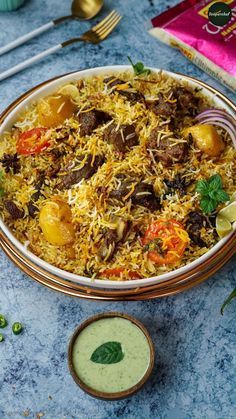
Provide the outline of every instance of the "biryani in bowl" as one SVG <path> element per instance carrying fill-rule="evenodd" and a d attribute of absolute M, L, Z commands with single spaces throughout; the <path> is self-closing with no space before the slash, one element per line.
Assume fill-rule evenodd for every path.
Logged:
<path fill-rule="evenodd" d="M 17 239 L 35 255 L 57 268 L 85 277 L 116 280 L 130 280 L 157 276 L 184 266 L 197 259 L 211 248 L 225 235 L 229 233 L 236 218 L 235 187 L 235 122 L 232 116 L 223 109 L 216 109 L 202 91 L 166 74 L 145 71 L 140 76 L 129 71 L 120 73 L 93 76 L 63 85 L 52 94 L 33 103 L 19 117 L 10 131 L 3 134 L 0 146 L 1 178 L 1 211 L 3 220 Z"/>

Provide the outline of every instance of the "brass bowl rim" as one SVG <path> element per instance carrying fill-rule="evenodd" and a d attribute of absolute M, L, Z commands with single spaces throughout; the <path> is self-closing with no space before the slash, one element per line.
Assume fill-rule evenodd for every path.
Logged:
<path fill-rule="evenodd" d="M 75 291 L 83 289 L 85 293 L 96 295 L 97 297 L 108 294 L 109 292 L 112 297 L 128 297 L 132 295 L 145 295 L 146 291 L 151 292 L 154 290 L 169 289 L 177 284 L 183 286 L 185 285 L 186 281 L 192 281 L 198 275 L 198 271 L 196 269 L 192 269 L 186 273 L 179 276 L 162 282 L 133 289 L 128 289 L 120 290 L 110 289 L 92 288 L 65 280 L 60 278 L 59 282 L 58 277 L 44 269 L 31 263 L 24 254 L 18 254 L 14 246 L 8 238 L 2 236 L 0 231 L 0 242 L 5 252 L 11 259 L 28 274 L 30 269 L 30 276 L 36 279 L 40 276 L 52 282 L 52 289 L 58 283 L 59 283 L 65 288 L 71 289 L 72 285 Z M 208 259 L 207 264 L 202 264 L 201 275 L 206 275 L 206 272 L 215 272 L 215 267 L 219 262 L 223 260 L 227 261 L 234 252 L 235 248 L 235 237 L 231 236 L 227 247 L 221 253 L 213 255 Z"/>
<path fill-rule="evenodd" d="M 90 317 L 81 323 L 75 330 L 73 334 L 70 339 L 68 349 L 68 365 L 70 373 L 78 386 L 85 392 L 91 396 L 99 399 L 106 400 L 117 400 L 126 398 L 138 392 L 146 383 L 150 377 L 153 370 L 155 358 L 155 351 L 153 342 L 149 333 L 144 325 L 138 320 L 132 316 L 122 312 L 111 311 L 113 312 L 104 312 Z M 73 348 L 75 341 L 79 335 L 86 327 L 95 322 L 102 319 L 109 318 L 113 318 L 116 317 L 122 318 L 128 320 L 139 328 L 145 336 L 149 346 L 150 354 L 150 358 L 149 365 L 145 373 L 141 379 L 138 383 L 126 390 L 118 392 L 109 393 L 96 390 L 86 385 L 79 377 L 76 373 L 75 370 L 72 359 Z"/>

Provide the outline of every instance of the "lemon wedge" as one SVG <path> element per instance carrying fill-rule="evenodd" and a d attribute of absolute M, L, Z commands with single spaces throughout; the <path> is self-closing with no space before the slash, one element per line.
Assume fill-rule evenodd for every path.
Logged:
<path fill-rule="evenodd" d="M 236 201 L 236 192 L 234 192 L 230 200 L 230 202 L 232 202 Z"/>
<path fill-rule="evenodd" d="M 67 96 L 69 96 L 74 100 L 78 99 L 79 95 L 79 93 L 78 89 L 75 85 L 69 84 L 68 84 L 64 86 L 59 90 L 60 95 L 61 94 Z"/>
<path fill-rule="evenodd" d="M 229 220 L 223 216 L 219 214 L 218 214 L 216 218 L 216 228 L 217 234 L 218 234 L 220 238 L 223 238 L 225 236 L 232 230 L 232 226 Z"/>
<path fill-rule="evenodd" d="M 227 206 L 221 210 L 219 211 L 219 215 L 223 217 L 228 220 L 228 221 L 232 223 L 236 221 L 236 201 L 234 201 Z"/>

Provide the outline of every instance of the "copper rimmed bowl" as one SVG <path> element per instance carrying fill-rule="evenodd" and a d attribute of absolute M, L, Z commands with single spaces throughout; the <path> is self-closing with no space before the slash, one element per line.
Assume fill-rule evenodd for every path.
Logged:
<path fill-rule="evenodd" d="M 133 300 L 153 298 L 173 294 L 189 288 L 204 280 L 215 272 L 228 261 L 235 251 L 236 234 L 235 230 L 221 240 L 206 253 L 196 260 L 176 270 L 154 277 L 129 281 L 94 280 L 62 270 L 44 261 L 25 248 L 14 236 L 7 226 L 0 219 L 0 234 L 1 246 L 8 256 L 26 273 L 39 282 L 53 289 L 75 296 L 92 299 L 111 300 Z M 128 66 L 107 66 L 70 73 L 45 82 L 28 91 L 9 106 L 0 117 L 0 136 L 5 131 L 10 129 L 22 111 L 33 102 L 52 93 L 65 83 L 76 81 L 85 77 L 106 74 L 113 74 L 132 69 Z M 184 81 L 195 87 L 201 88 L 203 93 L 213 101 L 216 107 L 221 107 L 235 117 L 236 111 L 236 106 L 227 98 L 215 89 L 196 79 L 177 73 L 163 72 L 180 81 Z M 161 70 L 153 68 L 153 73 Z"/>

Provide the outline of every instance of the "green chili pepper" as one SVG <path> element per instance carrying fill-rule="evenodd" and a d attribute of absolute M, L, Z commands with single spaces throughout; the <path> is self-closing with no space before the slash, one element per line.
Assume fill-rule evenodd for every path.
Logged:
<path fill-rule="evenodd" d="M 15 322 L 12 326 L 12 330 L 15 335 L 17 335 L 21 333 L 23 329 L 23 327 L 21 323 L 17 322 Z"/>
<path fill-rule="evenodd" d="M 0 316 L 0 328 L 5 328 L 7 325 L 8 324 L 6 319 L 1 313 Z"/>
<path fill-rule="evenodd" d="M 4 341 L 4 337 L 0 332 L 0 342 Z"/>

